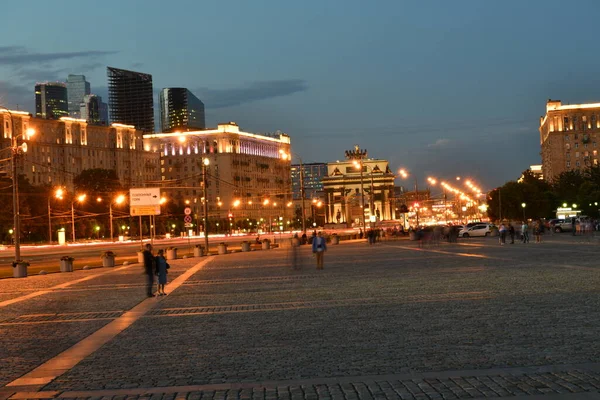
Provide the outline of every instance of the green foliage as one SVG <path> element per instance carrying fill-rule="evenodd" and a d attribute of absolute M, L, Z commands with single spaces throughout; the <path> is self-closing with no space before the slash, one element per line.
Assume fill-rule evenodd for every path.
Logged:
<path fill-rule="evenodd" d="M 78 175 L 74 177 L 73 181 L 76 191 L 86 193 L 92 195 L 98 195 L 104 193 L 115 193 L 122 190 L 117 172 L 111 169 L 102 169 L 99 168 L 95 169 L 88 169 L 84 170 Z"/>
<path fill-rule="evenodd" d="M 537 178 L 527 169 L 523 174 L 523 178 L 520 182 L 510 181 L 489 193 L 487 201 L 489 217 L 493 220 L 504 219 L 515 219 L 519 220 L 523 218 L 523 210 L 522 203 L 526 203 L 525 212 L 525 217 L 529 219 L 548 218 L 555 218 L 556 209 L 565 203 L 571 207 L 574 203 L 586 215 L 592 217 L 599 217 L 599 207 L 596 203 L 600 203 L 600 167 L 596 166 L 582 172 L 574 170 L 565 172 L 558 176 L 551 184 Z"/>

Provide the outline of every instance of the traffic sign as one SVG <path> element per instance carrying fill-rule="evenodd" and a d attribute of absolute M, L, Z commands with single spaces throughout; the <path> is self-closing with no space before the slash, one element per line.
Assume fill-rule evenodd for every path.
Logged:
<path fill-rule="evenodd" d="M 160 205 L 160 188 L 130 188 L 130 206 L 151 206 Z"/>
<path fill-rule="evenodd" d="M 185 228 L 189 228 L 193 227 L 193 224 L 191 223 L 185 223 L 184 226 Z"/>
<path fill-rule="evenodd" d="M 184 218 L 184 222 L 187 223 L 191 223 L 192 221 L 192 217 L 190 215 L 186 215 Z"/>
<path fill-rule="evenodd" d="M 160 215 L 161 211 L 160 209 L 160 205 L 155 205 L 157 206 L 130 206 L 130 215 L 133 216 L 139 216 L 156 215 Z"/>
<path fill-rule="evenodd" d="M 133 216 L 160 215 L 160 188 L 130 188 L 130 215 Z"/>
<path fill-rule="evenodd" d="M 192 211 L 190 207 L 186 207 L 184 210 L 185 215 L 190 215 Z"/>

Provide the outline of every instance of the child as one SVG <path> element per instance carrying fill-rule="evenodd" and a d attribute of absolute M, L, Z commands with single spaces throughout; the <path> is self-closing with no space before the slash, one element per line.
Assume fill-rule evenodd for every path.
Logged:
<path fill-rule="evenodd" d="M 166 294 L 164 290 L 165 286 L 167 282 L 167 271 L 170 267 L 166 260 L 164 256 L 164 251 L 161 249 L 159 249 L 156 258 L 156 275 L 158 275 L 157 295 L 161 296 Z"/>

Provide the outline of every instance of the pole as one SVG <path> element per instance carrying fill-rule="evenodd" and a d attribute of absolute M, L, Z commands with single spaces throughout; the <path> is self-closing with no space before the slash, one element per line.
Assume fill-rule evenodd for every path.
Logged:
<path fill-rule="evenodd" d="M 305 194 L 304 179 L 303 164 L 302 159 L 298 159 L 300 160 L 300 177 L 301 193 L 302 201 L 301 205 L 302 209 L 302 230 L 305 235 L 306 233 L 306 224 L 305 203 Z"/>
<path fill-rule="evenodd" d="M 447 222 L 447 217 L 446 200 L 446 193 L 445 188 L 443 192 L 444 208 L 444 223 L 446 226 Z"/>
<path fill-rule="evenodd" d="M 417 206 L 416 209 L 416 222 L 417 228 L 419 225 L 419 210 L 420 204 L 418 204 L 419 200 L 419 196 L 417 179 L 415 176 L 415 189 Z"/>
<path fill-rule="evenodd" d="M 365 205 L 364 192 L 363 171 L 363 163 L 361 158 L 360 163 L 360 174 L 361 192 L 361 196 L 362 216 L 362 223 L 363 229 L 367 230 L 366 229 L 365 218 L 365 209 L 364 211 Z"/>
<path fill-rule="evenodd" d="M 502 220 L 502 213 L 501 196 L 501 190 L 499 187 L 498 191 L 499 195 L 499 217 L 500 223 Z"/>
<path fill-rule="evenodd" d="M 141 248 L 143 251 L 143 240 L 142 223 L 142 217 L 140 214 L 139 219 L 139 223 L 140 241 Z"/>
<path fill-rule="evenodd" d="M 74 211 L 74 202 L 72 202 L 72 208 L 71 206 L 72 216 L 72 239 L 73 243 L 75 243 L 76 237 L 75 232 L 75 228 Z"/>
<path fill-rule="evenodd" d="M 112 203 L 112 198 L 111 201 L 109 203 L 109 214 L 110 224 L 109 222 L 110 228 L 110 238 L 111 242 L 114 242 L 113 233 L 113 222 Z"/>
<path fill-rule="evenodd" d="M 206 251 L 207 256 L 209 254 L 209 250 L 208 227 L 208 209 L 207 186 L 207 179 L 206 166 L 203 162 L 203 176 L 204 198 L 204 204 L 203 208 L 204 214 L 204 239 Z"/>
<path fill-rule="evenodd" d="M 374 215 L 374 189 L 373 172 L 371 168 L 371 184 L 370 203 L 370 215 Z"/>
<path fill-rule="evenodd" d="M 52 242 L 52 237 L 51 218 L 51 213 L 50 198 L 48 198 L 48 212 L 49 230 L 49 243 L 51 246 Z"/>
<path fill-rule="evenodd" d="M 19 199 L 18 187 L 17 164 L 17 139 L 14 128 L 14 121 L 12 115 L 9 111 L 9 113 L 11 120 L 13 144 L 11 161 L 12 160 L 13 193 L 13 202 L 15 234 L 15 262 L 21 261 L 20 246 L 20 222 Z"/>

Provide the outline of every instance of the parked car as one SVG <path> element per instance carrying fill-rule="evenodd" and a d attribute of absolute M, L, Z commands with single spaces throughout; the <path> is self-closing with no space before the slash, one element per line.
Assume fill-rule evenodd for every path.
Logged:
<path fill-rule="evenodd" d="M 558 219 L 552 226 L 553 231 L 557 233 L 564 232 L 570 232 L 574 229 L 572 223 L 575 218 L 576 217 L 568 217 L 564 219 Z"/>
<path fill-rule="evenodd" d="M 471 237 L 476 237 L 491 236 L 491 224 L 479 224 L 469 227 L 465 227 L 459 232 L 459 236 L 466 238 Z"/>

